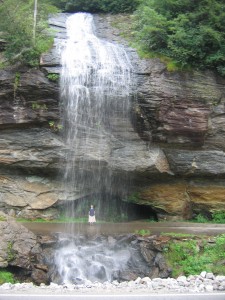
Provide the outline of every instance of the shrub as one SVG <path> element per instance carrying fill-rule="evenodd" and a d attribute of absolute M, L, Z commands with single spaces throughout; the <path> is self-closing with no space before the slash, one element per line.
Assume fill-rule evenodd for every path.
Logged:
<path fill-rule="evenodd" d="M 0 271 L 0 285 L 6 283 L 10 283 L 14 284 L 15 282 L 15 278 L 14 280 L 13 274 L 3 269 L 1 270 Z"/>
<path fill-rule="evenodd" d="M 223 211 L 217 211 L 212 214 L 212 218 L 213 222 L 218 223 L 225 223 L 225 212 Z"/>
<path fill-rule="evenodd" d="M 177 61 L 183 67 L 190 65 L 199 69 L 209 68 L 216 69 L 221 75 L 225 75 L 225 30 L 224 13 L 225 5 L 223 0 L 217 0 L 213 1 L 205 0 L 194 1 L 184 0 L 143 0 L 135 13 L 135 36 L 137 41 L 142 43 L 143 47 L 150 51 L 154 51 L 162 55 L 167 56 Z"/>
<path fill-rule="evenodd" d="M 199 214 L 195 217 L 194 221 L 198 222 L 199 223 L 206 223 L 210 221 L 206 218 L 206 217 L 201 214 Z"/>
<path fill-rule="evenodd" d="M 14 0 L 6 0 L 0 2 L 0 25 L 2 33 L 2 38 L 6 39 L 5 57 L 12 62 L 21 62 L 33 66 L 37 66 L 39 63 L 39 58 L 40 54 L 46 51 L 52 45 L 53 39 L 48 28 L 47 20 L 49 13 L 57 11 L 56 8 L 49 4 L 48 1 L 40 0 L 38 2 L 38 8 L 37 21 L 35 29 L 35 36 L 34 33 L 34 22 L 33 18 L 34 12 L 34 0 L 19 0 L 15 2 Z"/>
<path fill-rule="evenodd" d="M 172 267 L 173 271 L 172 276 L 176 277 L 180 275 L 194 275 L 198 274 L 204 270 L 208 272 L 212 272 L 215 274 L 225 275 L 225 269 L 223 265 L 221 267 L 221 262 L 223 262 L 225 258 L 225 233 L 216 237 L 214 243 L 211 242 L 209 243 L 202 238 L 202 240 L 186 240 L 170 241 L 164 249 L 164 254 L 169 265 Z"/>

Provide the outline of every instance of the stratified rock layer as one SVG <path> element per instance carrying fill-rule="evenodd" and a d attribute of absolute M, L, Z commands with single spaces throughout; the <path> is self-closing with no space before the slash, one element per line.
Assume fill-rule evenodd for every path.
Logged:
<path fill-rule="evenodd" d="M 224 140 L 225 136 L 225 80 L 212 72 L 168 72 L 165 65 L 157 59 L 141 60 L 133 49 L 129 48 L 119 35 L 117 29 L 111 27 L 112 16 L 96 16 L 94 18 L 96 25 L 96 31 L 99 37 L 124 44 L 133 65 L 134 84 L 133 85 L 132 120 L 118 120 L 111 137 L 105 136 L 102 140 L 105 151 L 100 159 L 96 150 L 96 141 L 93 136 L 88 155 L 81 149 L 73 153 L 79 172 L 79 162 L 84 158 L 98 168 L 100 164 L 105 172 L 111 172 L 114 178 L 121 176 L 128 178 L 128 182 L 132 182 L 128 201 L 151 206 L 157 213 L 188 218 L 201 211 L 210 212 L 217 210 L 225 210 L 224 182 L 225 170 Z M 57 126 L 59 123 L 59 84 L 48 79 L 47 73 L 60 74 L 60 59 L 57 44 L 65 38 L 65 25 L 66 15 L 60 14 L 50 20 L 50 25 L 57 30 L 55 44 L 52 50 L 41 57 L 41 69 L 13 68 L 0 71 L 0 169 L 1 173 L 0 184 L 0 207 L 3 211 L 32 218 L 38 217 L 53 218 L 57 215 L 57 206 L 65 201 L 59 174 L 65 165 L 66 152 L 74 150 L 65 145 Z M 71 189 L 70 201 L 97 192 L 90 186 L 84 191 Z M 32 176 L 36 177 L 36 181 L 29 181 Z M 116 185 L 120 181 L 115 179 Z"/>

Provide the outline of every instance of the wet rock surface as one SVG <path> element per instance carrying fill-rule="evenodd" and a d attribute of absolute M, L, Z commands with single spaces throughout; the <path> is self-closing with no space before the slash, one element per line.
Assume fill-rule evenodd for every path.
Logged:
<path fill-rule="evenodd" d="M 26 280 L 30 280 L 37 284 L 40 283 L 48 283 L 47 270 L 43 271 L 40 270 L 39 263 L 42 259 L 42 250 L 40 244 L 37 239 L 36 235 L 20 224 L 16 222 L 13 218 L 6 215 L 0 212 L 0 267 L 5 269 L 10 267 L 15 273 L 18 278 Z"/>
<path fill-rule="evenodd" d="M 91 236 L 66 234 L 47 236 L 37 236 L 22 225 L 16 222 L 13 218 L 1 213 L 0 228 L 1 237 L 0 250 L 0 268 L 17 268 L 14 270 L 18 279 L 26 281 L 28 280 L 38 284 L 52 282 L 59 284 L 67 283 L 72 284 L 83 284 L 86 280 L 102 282 L 115 280 L 122 281 L 133 280 L 140 276 L 159 277 L 168 277 L 172 271 L 168 267 L 162 254 L 161 254 L 164 241 L 159 239 L 155 236 L 144 238 L 132 235 L 121 235 L 111 236 L 97 235 Z"/>
<path fill-rule="evenodd" d="M 45 262 L 49 267 L 50 281 L 59 284 L 83 284 L 86 280 L 102 282 L 116 280 L 120 282 L 134 280 L 138 277 L 148 277 L 153 278 L 157 277 L 166 278 L 171 274 L 171 269 L 168 267 L 162 254 L 163 246 L 166 242 L 155 236 L 143 238 L 131 234 L 125 235 L 106 236 L 102 235 L 91 236 L 79 235 L 73 237 L 64 235 L 59 237 L 53 253 L 47 246 L 44 250 Z"/>
<path fill-rule="evenodd" d="M 162 251 L 173 238 L 168 236 L 154 235 L 142 236 L 138 234 L 119 234 L 109 235 L 91 232 L 84 234 L 66 234 L 36 235 L 20 224 L 16 222 L 13 218 L 1 213 L 0 218 L 0 268 L 9 269 L 13 272 L 18 280 L 32 283 L 16 284 L 4 284 L 0 286 L 0 290 L 5 292 L 10 291 L 29 293 L 29 291 L 46 292 L 51 292 L 53 287 L 58 291 L 86 291 L 87 288 L 91 292 L 107 290 L 110 294 L 111 290 L 124 291 L 128 288 L 134 291 L 165 291 L 188 292 L 225 291 L 225 276 L 217 276 L 211 273 L 202 272 L 200 276 L 194 275 L 187 277 L 181 276 L 176 279 L 170 278 L 172 270 L 168 267 Z M 38 290 L 33 284 L 40 286 Z M 195 290 L 191 290 L 194 286 Z"/>
<path fill-rule="evenodd" d="M 157 59 L 140 59 L 137 54 L 119 34 L 119 29 L 111 27 L 114 17 L 94 15 L 94 20 L 97 34 L 100 38 L 123 44 L 133 65 L 132 106 L 132 120 L 120 120 L 114 128 L 112 137 L 106 136 L 101 140 L 104 153 L 100 159 L 96 153 L 96 141 L 94 137 L 90 144 L 90 155 L 84 155 L 82 147 L 75 153 L 77 166 L 84 159 L 98 168 L 100 163 L 104 172 L 110 170 L 115 178 L 122 176 L 127 178 L 132 184 L 129 189 L 130 196 L 127 200 L 151 206 L 159 216 L 176 216 L 187 219 L 203 210 L 210 214 L 216 210 L 225 210 L 223 183 L 225 175 L 224 142 L 225 80 L 212 72 L 168 72 L 165 65 Z M 0 105 L 1 109 L 0 128 L 0 168 L 2 176 L 8 176 L 9 180 L 0 180 L 1 199 L 0 208 L 8 213 L 11 209 L 31 219 L 37 216 L 45 218 L 52 206 L 64 200 L 58 189 L 56 177 L 64 167 L 66 154 L 71 150 L 65 145 L 60 133 L 51 128 L 50 121 L 55 129 L 59 123 L 59 82 L 48 79 L 48 74 L 59 74 L 61 66 L 59 53 L 60 43 L 65 43 L 65 24 L 67 13 L 51 17 L 49 23 L 56 33 L 54 48 L 41 56 L 40 69 L 29 69 L 22 67 L 12 67 L 0 71 Z M 37 192 L 35 186 L 26 191 L 26 176 L 43 176 L 43 182 L 50 179 L 51 185 L 46 194 Z M 72 190 L 70 199 L 75 200 L 95 192 L 88 187 L 84 192 Z M 52 218 L 58 214 L 56 210 L 50 214 Z M 120 180 L 115 180 L 116 188 Z M 13 184 L 13 194 L 9 192 Z M 157 194 L 159 187 L 162 191 Z M 110 143 L 110 147 L 104 146 Z M 215 192 L 217 197 L 212 196 Z"/>

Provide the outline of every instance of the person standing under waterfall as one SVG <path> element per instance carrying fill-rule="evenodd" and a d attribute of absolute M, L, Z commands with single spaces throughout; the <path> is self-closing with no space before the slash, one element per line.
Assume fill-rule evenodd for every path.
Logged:
<path fill-rule="evenodd" d="M 91 205 L 91 207 L 89 211 L 89 216 L 88 221 L 90 225 L 94 225 L 92 224 L 96 222 L 95 214 L 95 211 L 93 207 L 93 205 Z"/>

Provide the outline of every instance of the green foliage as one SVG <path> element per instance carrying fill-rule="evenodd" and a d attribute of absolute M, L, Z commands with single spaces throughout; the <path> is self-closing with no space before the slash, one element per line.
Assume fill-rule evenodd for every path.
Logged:
<path fill-rule="evenodd" d="M 221 75 L 225 75 L 225 4 L 223 0 L 214 0 L 216 1 L 206 0 L 193 1 L 185 0 L 143 0 L 141 4 L 135 13 L 135 40 L 143 44 L 143 48 L 171 58 L 178 63 L 179 66 L 184 67 L 189 65 L 200 69 L 209 68 L 216 69 Z"/>
<path fill-rule="evenodd" d="M 49 121 L 49 125 L 51 130 L 54 132 L 58 132 L 63 129 L 63 126 L 60 124 L 58 124 L 53 121 Z"/>
<path fill-rule="evenodd" d="M 138 192 L 136 192 L 132 193 L 132 194 L 128 196 L 128 202 L 137 203 L 139 202 L 140 196 Z"/>
<path fill-rule="evenodd" d="M 15 278 L 14 280 L 13 274 L 4 269 L 1 269 L 0 272 L 0 285 L 6 283 L 12 283 L 12 284 L 16 283 Z"/>
<path fill-rule="evenodd" d="M 180 275 L 191 275 L 198 274 L 204 270 L 208 272 L 213 272 L 214 274 L 218 274 L 222 275 L 225 274 L 225 268 L 221 267 L 221 263 L 225 258 L 225 234 L 216 237 L 214 243 L 209 243 L 206 241 L 188 240 L 170 241 L 164 249 L 164 253 L 168 264 L 172 267 L 173 271 L 173 277 L 176 277 Z"/>
<path fill-rule="evenodd" d="M 68 2 L 70 1 L 67 0 L 49 0 L 49 4 L 50 3 L 61 10 L 64 10 L 67 3 Z"/>
<path fill-rule="evenodd" d="M 93 1 L 87 0 L 75 0 L 65 1 L 61 0 L 58 4 L 54 0 L 53 3 L 65 11 L 70 12 L 78 12 L 105 13 L 115 13 L 113 14 L 120 13 L 132 12 L 137 8 L 139 1 L 140 0 L 91 0 Z"/>
<path fill-rule="evenodd" d="M 194 238 L 195 235 L 191 234 L 181 233 L 177 233 L 172 232 L 168 233 L 161 233 L 161 236 L 166 236 L 176 238 Z"/>
<path fill-rule="evenodd" d="M 209 221 L 206 217 L 201 214 L 198 214 L 194 220 L 195 221 L 198 223 L 208 223 Z"/>
<path fill-rule="evenodd" d="M 212 219 L 210 219 L 210 220 L 201 214 L 198 214 L 193 221 L 195 222 L 202 223 L 218 223 L 225 224 L 225 211 L 216 211 L 212 213 Z"/>
<path fill-rule="evenodd" d="M 6 218 L 4 216 L 0 216 L 0 221 L 6 221 Z"/>
<path fill-rule="evenodd" d="M 46 105 L 47 104 L 39 104 L 36 102 L 32 102 L 32 109 L 35 110 L 47 110 L 48 109 Z"/>
<path fill-rule="evenodd" d="M 214 223 L 220 223 L 225 224 L 225 211 L 217 211 L 212 214 L 212 219 Z"/>
<path fill-rule="evenodd" d="M 8 262 L 14 260 L 15 256 L 13 248 L 13 244 L 12 242 L 8 242 L 7 247 L 7 260 Z"/>
<path fill-rule="evenodd" d="M 16 94 L 20 81 L 20 73 L 18 72 L 16 72 L 14 82 L 14 100 L 16 98 Z"/>
<path fill-rule="evenodd" d="M 151 234 L 151 231 L 146 229 L 139 229 L 141 230 L 136 230 L 135 233 L 136 235 L 147 236 Z"/>
<path fill-rule="evenodd" d="M 34 0 L 5 0 L 0 2 L 0 24 L 2 36 L 6 41 L 5 57 L 12 62 L 19 62 L 27 64 L 31 66 L 37 66 L 39 63 L 39 58 L 40 54 L 46 51 L 52 45 L 53 39 L 48 28 L 47 20 L 49 13 L 58 11 L 51 5 L 49 1 L 39 0 L 38 3 L 38 8 L 37 21 L 35 29 L 35 39 L 34 36 Z"/>
<path fill-rule="evenodd" d="M 47 76 L 47 78 L 51 81 L 55 82 L 59 80 L 60 75 L 58 74 L 53 73 L 49 73 Z"/>

